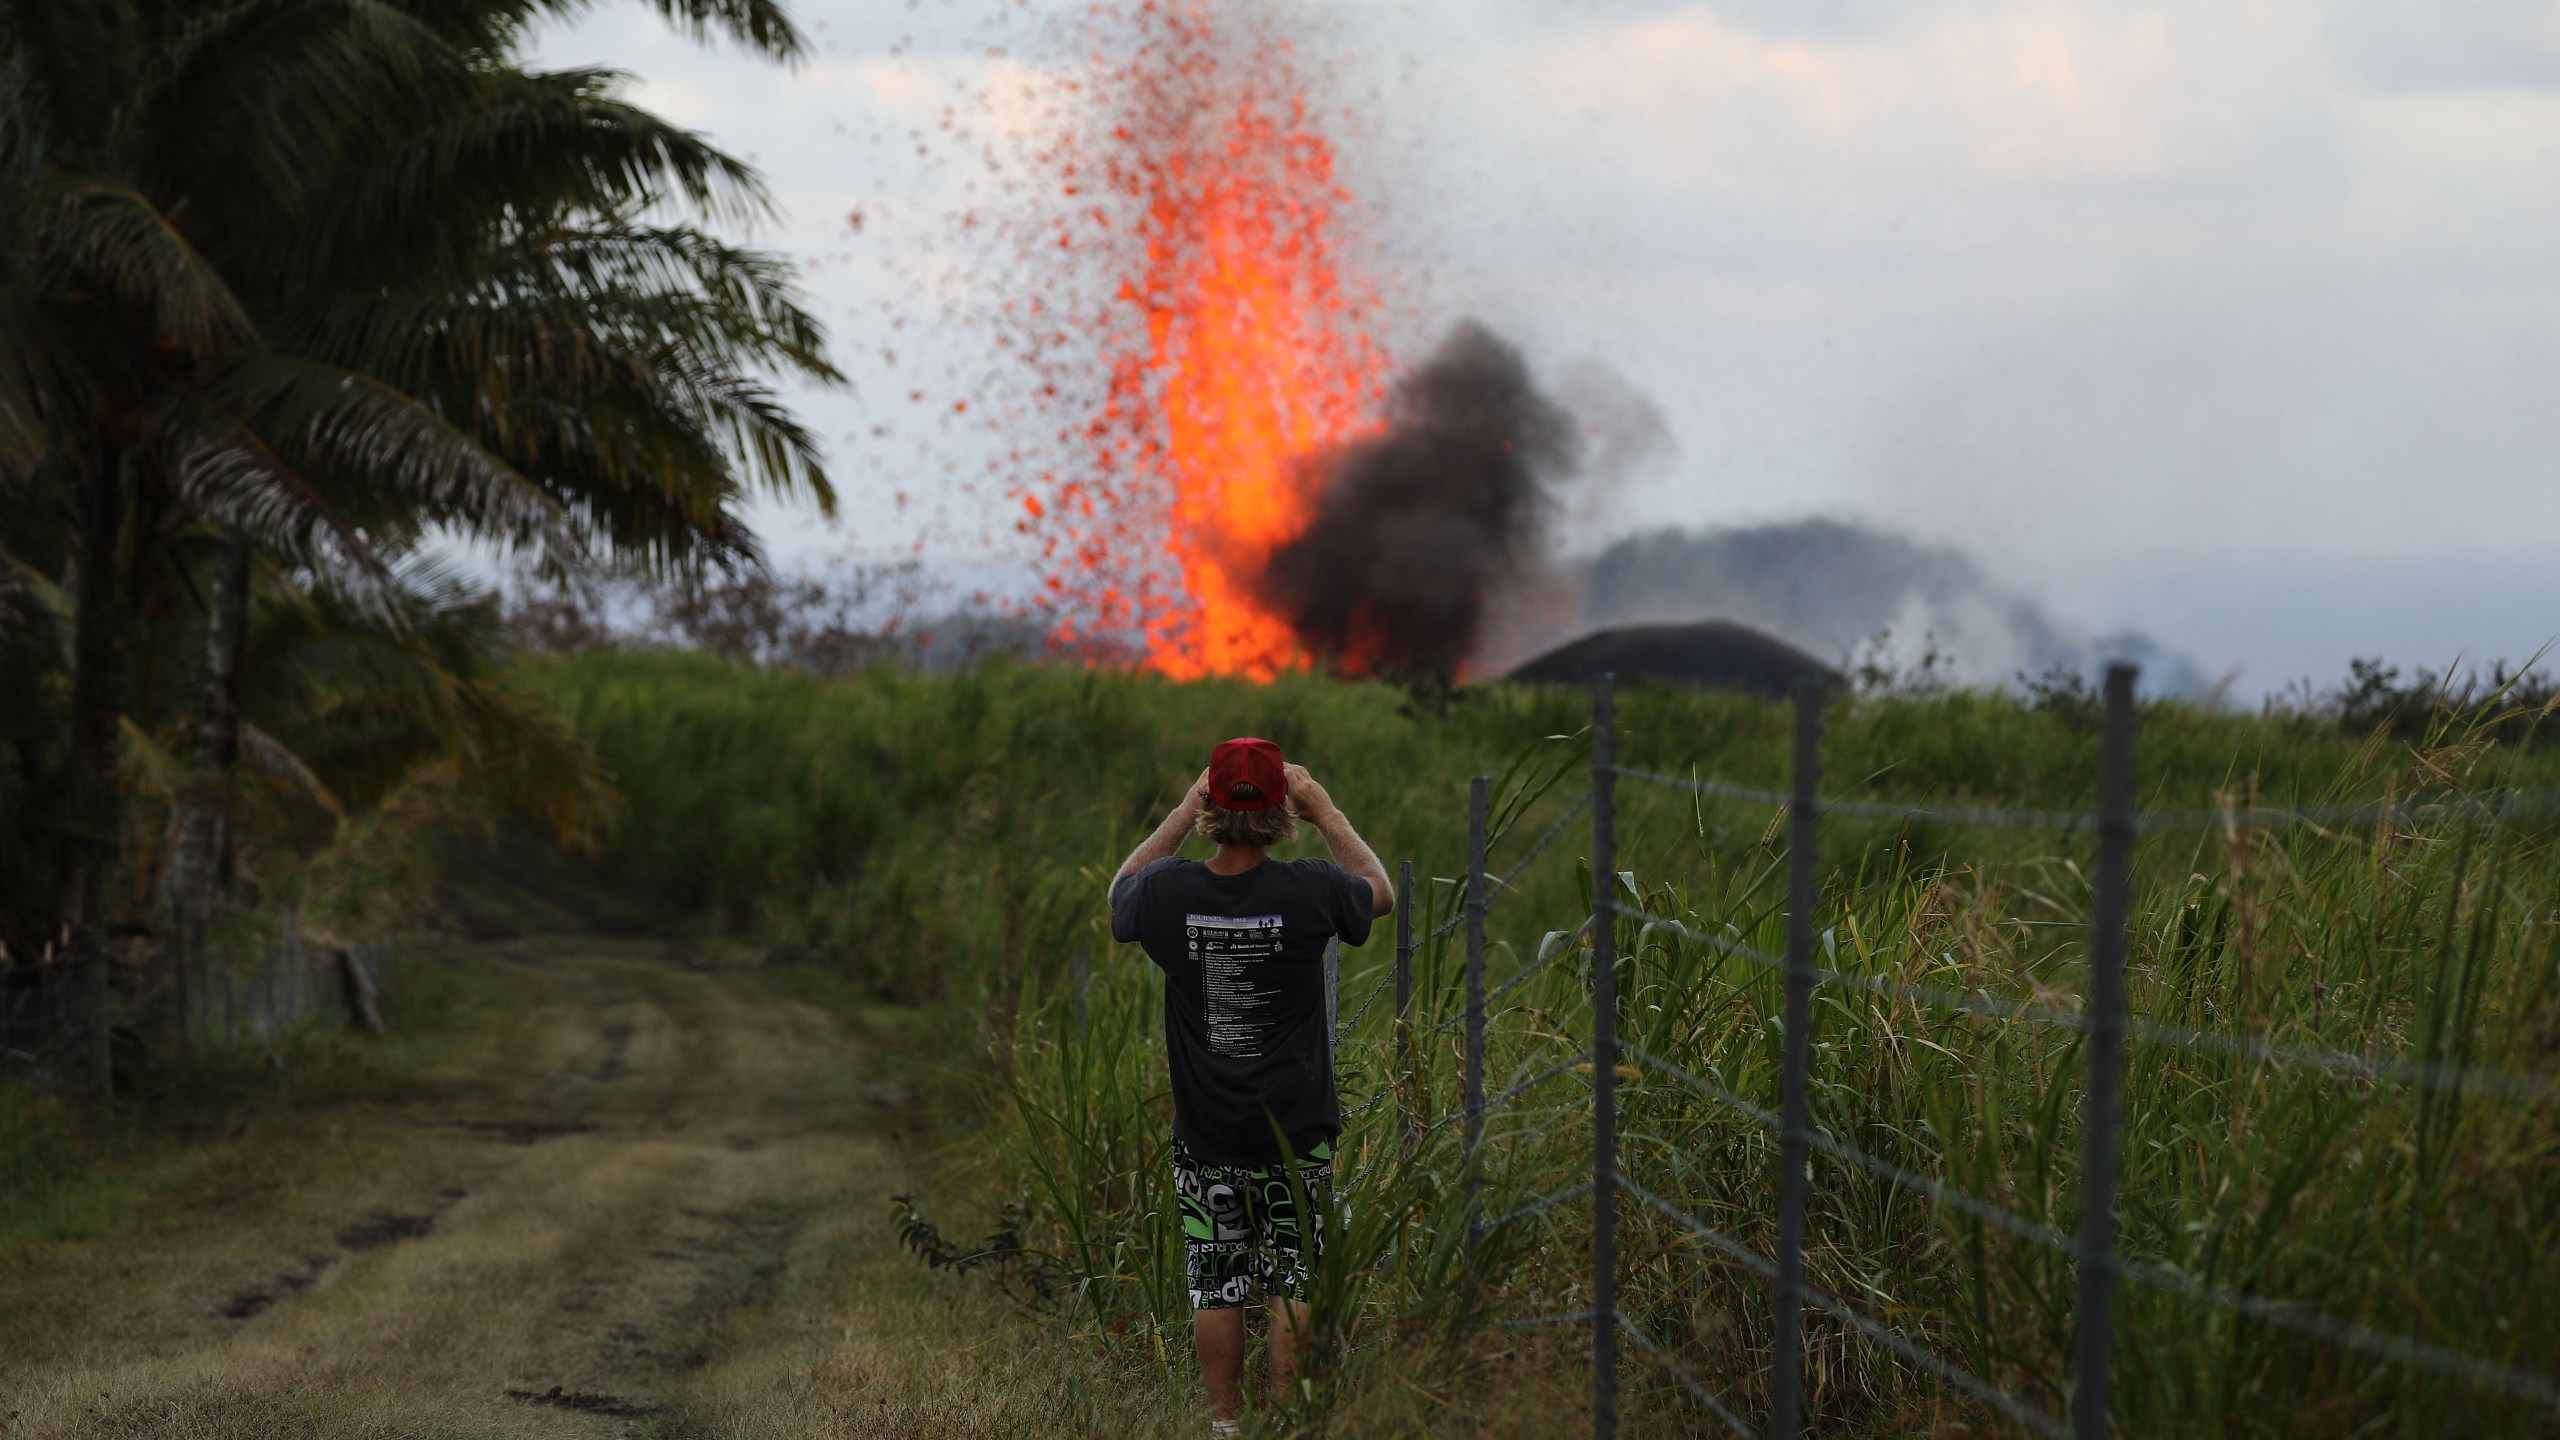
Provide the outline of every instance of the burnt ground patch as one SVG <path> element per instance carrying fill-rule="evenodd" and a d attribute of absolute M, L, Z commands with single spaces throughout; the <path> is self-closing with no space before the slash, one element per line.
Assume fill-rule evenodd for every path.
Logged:
<path fill-rule="evenodd" d="M 528 1146 L 567 1136 L 593 1133 L 599 1128 L 595 1123 L 578 1121 L 507 1120 L 460 1120 L 444 1122 L 445 1127 L 484 1135 L 511 1145 Z"/>
<path fill-rule="evenodd" d="M 300 1269 L 279 1273 L 264 1286 L 234 1294 L 217 1309 L 224 1319 L 246 1320 L 267 1310 L 280 1300 L 307 1290 L 337 1262 L 335 1256 L 316 1256 L 307 1258 Z"/>
<path fill-rule="evenodd" d="M 459 1187 L 447 1187 L 436 1191 L 431 1207 L 424 1213 L 378 1211 L 341 1228 L 334 1238 L 342 1255 L 307 1256 L 299 1268 L 279 1273 L 264 1284 L 230 1296 L 216 1308 L 224 1319 L 247 1320 L 269 1309 L 281 1301 L 307 1291 L 346 1254 L 359 1254 L 432 1233 L 437 1215 L 469 1194 Z"/>
<path fill-rule="evenodd" d="M 421 1238 L 433 1231 L 435 1215 L 379 1212 L 340 1229 L 336 1238 L 341 1248 L 353 1253 L 361 1253 L 411 1239 Z"/>
<path fill-rule="evenodd" d="M 617 1418 L 635 1418 L 656 1413 L 660 1407 L 646 1402 L 609 1394 L 570 1391 L 556 1385 L 545 1391 L 510 1388 L 503 1392 L 507 1397 L 521 1402 Z"/>

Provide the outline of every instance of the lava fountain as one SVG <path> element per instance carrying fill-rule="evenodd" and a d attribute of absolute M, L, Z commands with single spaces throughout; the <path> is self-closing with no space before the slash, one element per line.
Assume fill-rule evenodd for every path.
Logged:
<path fill-rule="evenodd" d="M 1065 428 L 1070 461 L 1019 490 L 1024 532 L 1041 536 L 1045 589 L 1063 641 L 1136 639 L 1146 666 L 1178 678 L 1228 674 L 1263 679 L 1309 663 L 1293 626 L 1257 595 L 1257 581 L 1276 552 L 1310 528 L 1323 479 L 1320 462 L 1375 428 L 1390 362 L 1370 330 L 1379 306 L 1375 287 L 1345 273 L 1357 212 L 1289 47 L 1256 12 L 1203 0 L 1153 0 L 1122 13 L 1078 97 L 1085 122 L 1041 158 L 1066 205 L 1039 237 L 1040 249 L 1090 282 L 1107 271 L 1108 289 L 1087 289 L 1100 313 L 1064 316 L 1046 299 L 1023 302 L 1044 367 L 1098 344 L 1100 364 L 1045 394 L 1089 399 L 1093 411 Z"/>

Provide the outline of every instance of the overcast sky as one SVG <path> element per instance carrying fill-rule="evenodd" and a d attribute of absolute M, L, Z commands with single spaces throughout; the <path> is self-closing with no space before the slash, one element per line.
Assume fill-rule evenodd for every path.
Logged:
<path fill-rule="evenodd" d="M 1661 406 L 1677 449 L 1596 515 L 1594 539 L 1651 526 L 1836 514 L 1956 545 L 2075 625 L 2140 629 L 2254 693 L 2302 676 L 2333 681 L 2359 653 L 2412 663 L 2527 656 L 2560 626 L 2560 0 L 2245 0 L 2139 5 L 2060 0 L 1747 0 L 1689 5 L 1626 0 L 1344 0 L 1304 6 L 1300 58 L 1359 119 L 1344 156 L 1374 241 L 1428 330 L 1474 314 L 1517 341 L 1545 373 L 1596 358 Z M 988 0 L 797 4 L 817 55 L 794 71 L 680 38 L 640 4 L 608 4 L 539 38 L 537 62 L 627 69 L 636 99 L 756 160 L 785 213 L 758 241 L 802 258 L 855 390 L 805 399 L 846 483 L 840 526 L 768 510 L 760 526 L 784 563 L 852 548 L 969 560 L 984 522 L 940 481 L 971 463 L 968 439 L 905 406 L 911 374 L 983 364 L 987 335 L 934 323 L 918 289 L 962 266 L 946 215 L 993 198 L 988 176 L 935 129 L 946 104 L 977 130 L 1036 127 L 1037 118 L 969 104 L 1058 63 L 1036 6 Z"/>

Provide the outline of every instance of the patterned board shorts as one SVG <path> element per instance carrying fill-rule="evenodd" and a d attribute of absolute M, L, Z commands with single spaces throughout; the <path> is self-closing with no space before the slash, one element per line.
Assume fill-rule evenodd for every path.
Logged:
<path fill-rule="evenodd" d="M 1332 1178 L 1331 1145 L 1321 1142 L 1297 1160 L 1295 1185 L 1284 1162 L 1252 1167 L 1200 1163 L 1177 1138 L 1172 1151 L 1185 1242 L 1187 1277 L 1193 1307 L 1200 1311 L 1244 1306 L 1257 1280 L 1265 1296 L 1307 1300 L 1314 1266 L 1322 1254 L 1322 1218 Z M 1309 1210 L 1302 1215 L 1298 1201 L 1303 1188 Z"/>

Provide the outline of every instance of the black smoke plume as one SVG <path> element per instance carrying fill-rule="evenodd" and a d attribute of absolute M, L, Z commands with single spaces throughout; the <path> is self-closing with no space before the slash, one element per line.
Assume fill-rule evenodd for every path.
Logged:
<path fill-rule="evenodd" d="M 1391 396 L 1387 433 L 1314 461 L 1324 472 L 1315 519 L 1306 531 L 1274 552 L 1258 581 L 1259 598 L 1290 624 L 1308 650 L 1344 673 L 1453 679 L 1477 642 L 1489 595 L 1539 563 L 1552 485 L 1573 475 L 1581 434 L 1568 413 L 1537 391 L 1518 351 L 1472 320 L 1460 325 L 1425 363 L 1399 380 Z"/>

